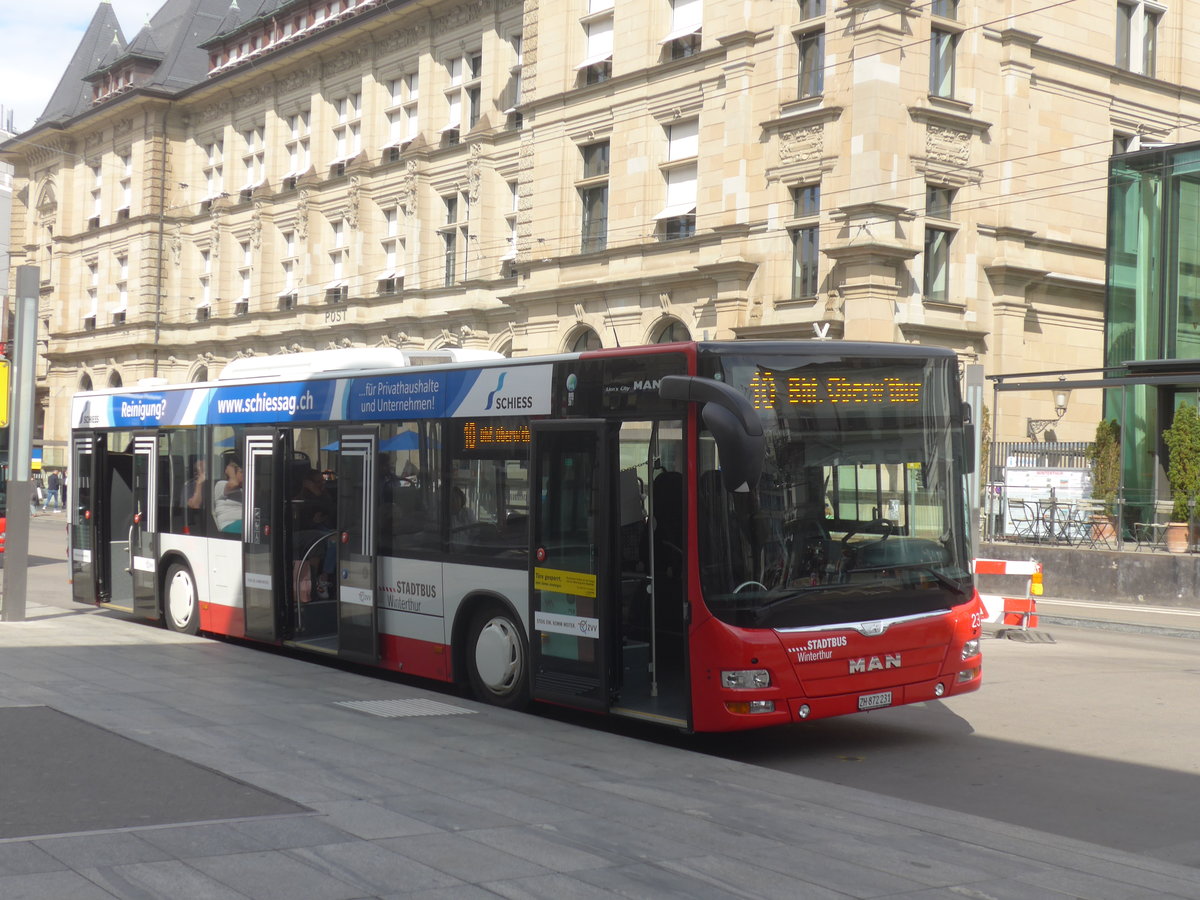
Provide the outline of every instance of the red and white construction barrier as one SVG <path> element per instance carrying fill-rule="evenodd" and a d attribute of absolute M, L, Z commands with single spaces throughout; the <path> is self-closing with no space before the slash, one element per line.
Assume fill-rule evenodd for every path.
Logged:
<path fill-rule="evenodd" d="M 975 575 L 1027 576 L 1024 597 L 1018 596 L 979 594 L 987 612 L 986 622 L 1024 628 L 1037 627 L 1036 597 L 1043 595 L 1042 565 L 1037 560 L 975 559 L 974 564 Z"/>

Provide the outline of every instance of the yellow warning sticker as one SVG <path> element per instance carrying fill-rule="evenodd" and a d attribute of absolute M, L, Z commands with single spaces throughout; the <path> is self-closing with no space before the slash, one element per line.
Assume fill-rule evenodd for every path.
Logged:
<path fill-rule="evenodd" d="M 593 574 L 535 567 L 534 572 L 534 589 L 566 594 L 582 597 L 593 598 L 597 597 L 597 577 Z"/>

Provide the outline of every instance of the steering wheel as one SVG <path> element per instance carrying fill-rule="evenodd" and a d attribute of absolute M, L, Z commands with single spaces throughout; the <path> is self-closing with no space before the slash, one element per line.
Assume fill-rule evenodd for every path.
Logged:
<path fill-rule="evenodd" d="M 747 587 L 756 586 L 764 591 L 768 590 L 765 585 L 758 581 L 750 580 L 743 583 L 734 588 L 733 593 L 738 593 Z"/>
<path fill-rule="evenodd" d="M 878 517 L 865 523 L 861 523 L 859 527 L 849 530 L 841 540 L 843 547 L 848 546 L 850 538 L 859 533 L 860 529 L 865 528 L 878 527 L 882 529 L 882 535 L 876 543 L 880 543 L 887 539 L 895 528 L 895 522 L 889 519 L 882 517 Z"/>
<path fill-rule="evenodd" d="M 858 552 L 865 547 L 880 544 L 887 539 L 895 528 L 895 523 L 887 518 L 879 517 L 864 523 L 859 527 L 865 528 L 875 526 L 882 529 L 882 536 L 877 540 L 855 545 L 850 545 L 850 538 L 859 532 L 857 528 L 848 531 L 841 540 L 841 557 L 838 568 L 842 581 L 846 580 L 847 573 L 857 567 Z"/>

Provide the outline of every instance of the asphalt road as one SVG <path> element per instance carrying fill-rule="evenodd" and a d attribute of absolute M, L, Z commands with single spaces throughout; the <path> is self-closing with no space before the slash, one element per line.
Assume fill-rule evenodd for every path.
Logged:
<path fill-rule="evenodd" d="M 539 714 L 568 719 L 584 727 L 613 730 L 823 780 L 1200 867 L 1200 666 L 1200 640 L 1054 626 L 1041 629 L 1055 638 L 1053 644 L 994 639 L 985 641 L 985 685 L 979 692 L 954 699 L 751 733 L 731 735 L 683 735 L 568 711 L 541 709 Z M 62 515 L 38 516 L 31 522 L 29 592 L 41 602 L 72 608 L 66 581 L 64 524 Z"/>
<path fill-rule="evenodd" d="M 979 692 L 954 699 L 781 728 L 752 736 L 705 736 L 693 748 L 754 764 L 1045 831 L 1200 868 L 1200 671 L 1200 641 L 1078 628 L 1050 628 L 1056 643 L 1023 643 L 995 638 L 985 643 L 985 685 Z"/>

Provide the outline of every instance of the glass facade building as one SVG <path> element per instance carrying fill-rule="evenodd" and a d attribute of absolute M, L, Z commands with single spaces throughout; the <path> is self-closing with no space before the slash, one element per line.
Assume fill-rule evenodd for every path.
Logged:
<path fill-rule="evenodd" d="M 1106 391 L 1105 415 L 1122 423 L 1125 497 L 1131 513 L 1171 494 L 1163 470 L 1162 430 L 1170 424 L 1175 410 L 1184 402 L 1196 404 L 1200 396 L 1193 374 L 1200 365 L 1200 146 L 1199 142 L 1138 151 L 1111 157 L 1109 170 L 1105 366 L 1125 368 L 1120 374 L 1138 374 L 1157 382 Z M 1172 382 L 1172 372 L 1181 376 L 1178 383 Z"/>

